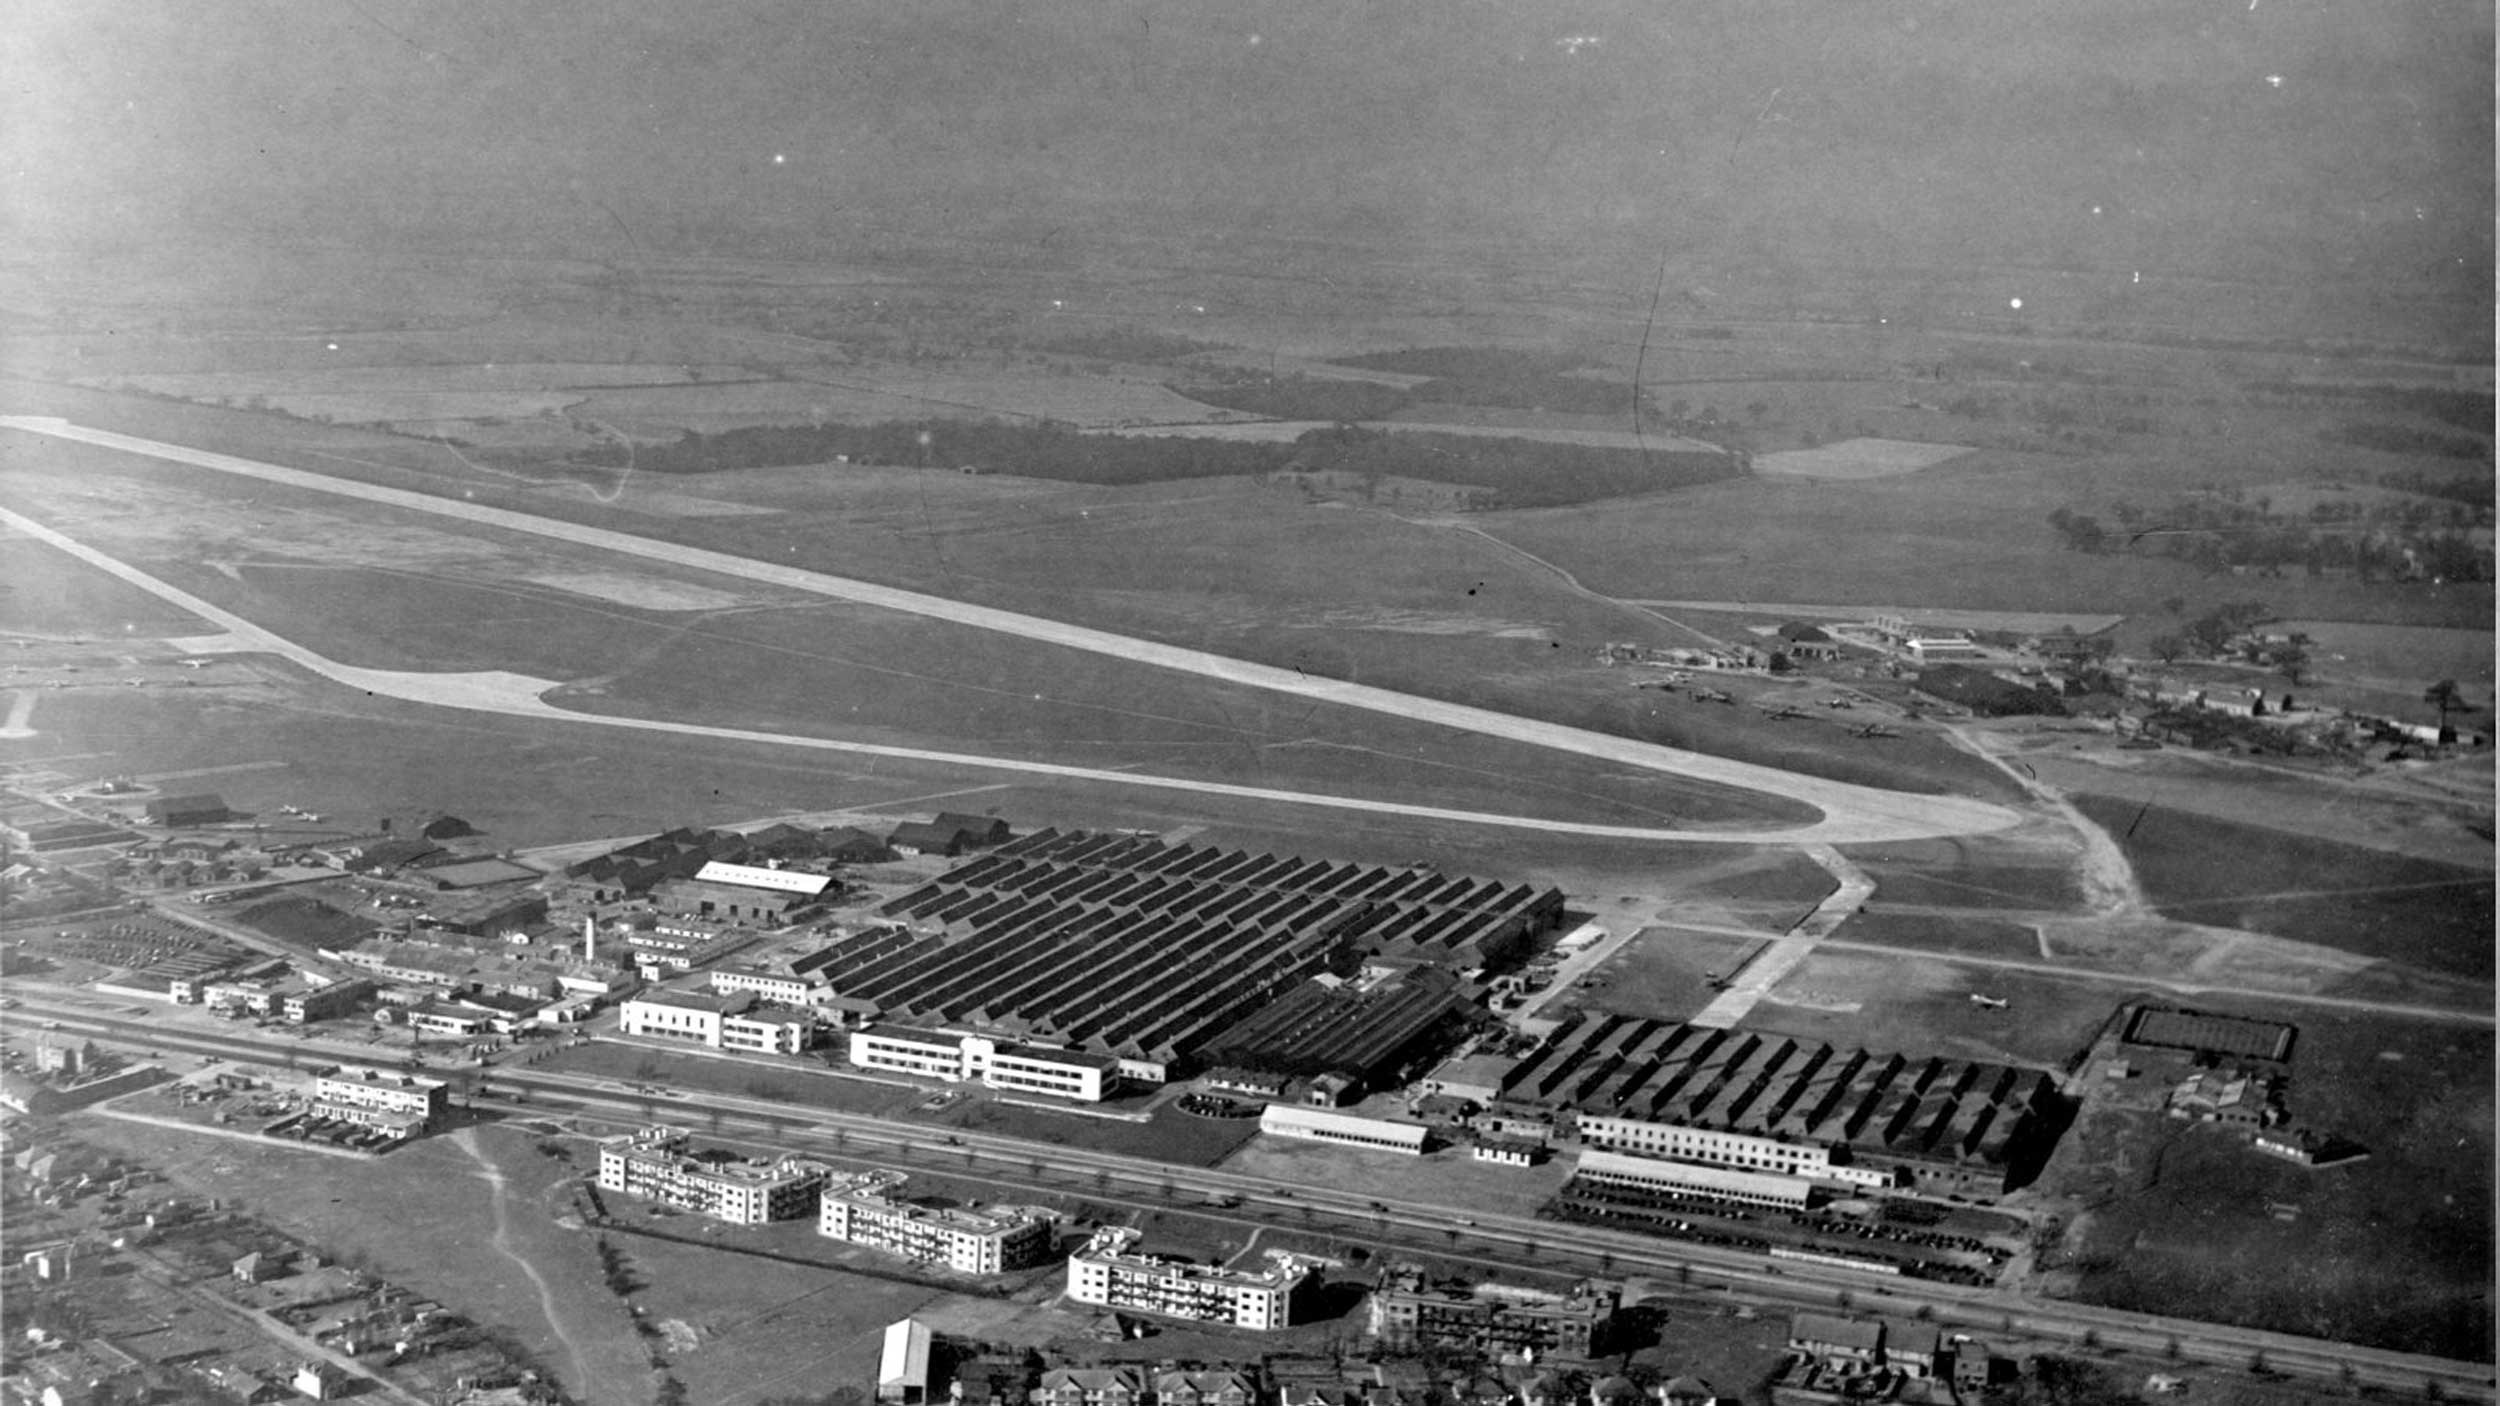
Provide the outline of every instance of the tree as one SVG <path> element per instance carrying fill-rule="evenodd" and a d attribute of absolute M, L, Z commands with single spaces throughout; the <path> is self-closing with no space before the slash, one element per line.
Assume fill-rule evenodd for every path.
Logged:
<path fill-rule="evenodd" d="M 2427 688 L 2422 699 L 2438 709 L 2440 738 L 2443 743 L 2454 739 L 2448 722 L 2449 714 L 2463 708 L 2460 688 L 2454 679 L 2445 679 Z"/>
<path fill-rule="evenodd" d="M 2288 643 L 2277 647 L 2272 653 L 2270 662 L 2273 669 L 2295 685 L 2303 683 L 2303 675 L 2311 663 L 2311 656 L 2307 646 L 2307 636 L 2294 634 Z"/>
<path fill-rule="evenodd" d="M 2168 614 L 2174 617 L 2183 615 L 2187 602 L 2184 597 L 2174 595 L 2165 598 L 2161 603 L 2161 608 Z"/>
<path fill-rule="evenodd" d="M 2166 665 L 2174 662 L 2188 651 L 2188 641 L 2179 634 L 2166 633 L 2155 637 L 2148 642 L 2148 649 L 2159 661 Z"/>

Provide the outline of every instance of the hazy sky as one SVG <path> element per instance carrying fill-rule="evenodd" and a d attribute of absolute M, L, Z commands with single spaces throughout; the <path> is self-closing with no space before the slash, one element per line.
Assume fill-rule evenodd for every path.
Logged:
<path fill-rule="evenodd" d="M 956 230 L 1008 221 L 1135 222 L 1158 233 L 1196 224 L 1432 241 L 1482 234 L 1779 248 L 1803 257 L 2001 260 L 2113 266 L 2149 260 L 2287 276 L 2375 271 L 2491 280 L 2492 5 L 2421 0 L 2386 6 L 2295 0 L 2093 0 L 2083 5 L 1973 0 L 1714 0 L 1578 5 L 1419 0 L 979 0 L 719 0 L 701 6 L 614 0 L 223 0 L 123 4 L 35 0 L 5 35 L 7 214 L 22 233 L 72 238 L 250 230 L 270 238 L 462 233 L 590 240 L 621 219 L 652 246 L 855 223 Z"/>

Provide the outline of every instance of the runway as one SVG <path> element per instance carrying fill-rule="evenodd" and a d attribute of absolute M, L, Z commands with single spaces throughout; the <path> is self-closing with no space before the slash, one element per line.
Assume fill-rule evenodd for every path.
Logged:
<path fill-rule="evenodd" d="M 1814 807 L 1822 819 L 1799 827 L 1722 829 L 1620 826 L 1429 807 L 1065 765 L 654 720 L 605 717 L 559 709 L 539 696 L 561 683 L 505 672 L 442 674 L 364 669 L 332 661 L 15 513 L 1 513 L 11 524 L 219 625 L 227 638 L 188 646 L 195 652 L 267 651 L 351 687 L 408 701 L 580 723 L 921 760 L 1060 777 L 1606 838 L 1687 842 L 1841 844 L 1892 842 L 1999 831 L 2020 823 L 2017 811 L 1979 800 L 1883 790 L 1289 670 L 1010 611 L 471 502 L 347 480 L 72 424 L 53 417 L 0 416 L 0 426 L 297 488 L 326 493 L 993 631 L 1231 683 L 1497 737 L 1621 765 L 1779 796 Z"/>

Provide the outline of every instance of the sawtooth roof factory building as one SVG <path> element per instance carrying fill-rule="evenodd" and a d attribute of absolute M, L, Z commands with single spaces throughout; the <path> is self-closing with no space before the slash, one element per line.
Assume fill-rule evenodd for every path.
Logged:
<path fill-rule="evenodd" d="M 1655 1166 L 1707 1165 L 1743 1175 L 1908 1189 L 1985 1201 L 2025 1183 L 2061 1132 L 2064 1111 L 2053 1076 L 2042 1071 L 1971 1061 L 1870 1053 L 1769 1034 L 1606 1015 L 1590 1015 L 1560 1029 L 1502 1080 L 1498 1105 L 1572 1115 L 1578 1134 L 1607 1173 L 1620 1178 L 1633 1157 Z"/>
<path fill-rule="evenodd" d="M 1157 1080 L 1246 1015 L 1310 976 L 1352 969 L 1363 956 L 1465 967 L 1510 955 L 1556 924 L 1563 908 L 1560 891 L 1433 872 L 1190 847 L 1132 835 L 1043 830 L 978 857 L 883 906 L 902 934 L 863 934 L 820 970 L 841 1004 L 899 1025 L 980 1032 L 997 1038 L 1116 1058 L 1130 1077 Z"/>

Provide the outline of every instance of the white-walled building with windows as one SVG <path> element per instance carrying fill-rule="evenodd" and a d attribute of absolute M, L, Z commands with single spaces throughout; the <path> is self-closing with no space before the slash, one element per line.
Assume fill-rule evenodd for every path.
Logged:
<path fill-rule="evenodd" d="M 753 992 L 718 993 L 685 988 L 651 988 L 625 1001 L 620 1008 L 619 1032 L 628 1036 L 684 1041 L 713 1048 L 751 1052 L 793 1054 L 805 1050 L 813 1037 L 817 1021 L 811 1013 L 769 1007 Z"/>
<path fill-rule="evenodd" d="M 996 1274 L 1029 1267 L 1047 1258 L 1055 1243 L 1055 1218 L 1048 1210 L 1030 1207 L 936 1207 L 911 1204 L 898 1196 L 904 1174 L 882 1171 L 831 1182 L 822 1191 L 818 1230 L 825 1236 L 969 1274 Z"/>
<path fill-rule="evenodd" d="M 1271 1103 L 1262 1112 L 1260 1126 L 1262 1133 L 1354 1146 L 1419 1156 L 1426 1150 L 1429 1129 L 1423 1125 L 1369 1118 L 1311 1106 Z"/>
<path fill-rule="evenodd" d="M 1811 1208 L 1819 1189 L 1816 1183 L 1803 1177 L 1665 1160 L 1594 1149 L 1581 1152 L 1574 1174 L 1592 1181 L 1655 1191 L 1793 1209 Z"/>
<path fill-rule="evenodd" d="M 1754 1135 L 1584 1113 L 1576 1120 L 1579 1136 L 1586 1145 L 1596 1149 L 1863 1186 L 1889 1186 L 1895 1180 L 1890 1172 L 1851 1166 L 1847 1147 L 1788 1141 Z"/>
<path fill-rule="evenodd" d="M 1282 1329 L 1298 1320 L 1318 1279 L 1319 1262 L 1289 1252 L 1269 1251 L 1262 1270 L 1240 1270 L 1148 1255 L 1136 1250 L 1141 1233 L 1125 1226 L 1101 1229 L 1068 1260 L 1068 1296 L 1076 1302 L 1259 1330 Z"/>
<path fill-rule="evenodd" d="M 373 1069 L 341 1068 L 316 1076 L 311 1110 L 318 1116 L 408 1134 L 432 1128 L 448 1109 L 448 1086 L 444 1081 Z"/>
<path fill-rule="evenodd" d="M 766 1162 L 719 1151 L 697 1153 L 685 1131 L 656 1125 L 638 1132 L 602 1141 L 597 1185 L 603 1190 L 660 1201 L 666 1205 L 742 1225 L 801 1218 L 815 1212 L 830 1170 L 823 1164 L 790 1156 Z"/>
<path fill-rule="evenodd" d="M 1038 1094 L 1087 1102 L 1101 1101 L 1118 1083 L 1120 1062 L 1114 1058 L 1067 1050 L 1001 1042 L 986 1036 L 879 1024 L 851 1033 L 849 1061 L 854 1066 L 952 1082 L 976 1082 L 1004 1092 Z"/>

